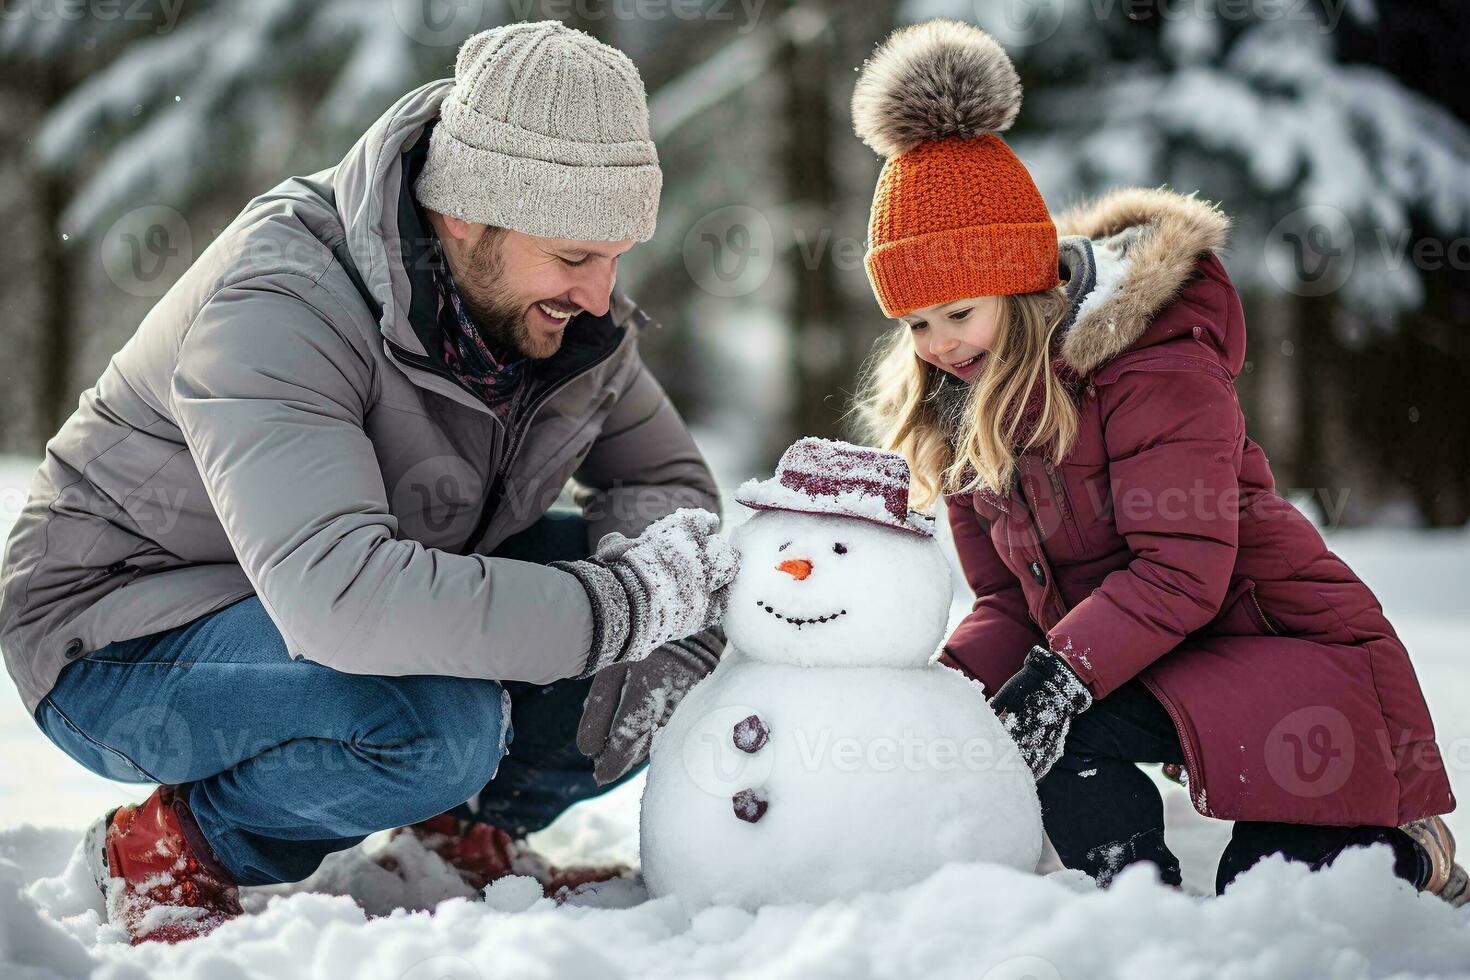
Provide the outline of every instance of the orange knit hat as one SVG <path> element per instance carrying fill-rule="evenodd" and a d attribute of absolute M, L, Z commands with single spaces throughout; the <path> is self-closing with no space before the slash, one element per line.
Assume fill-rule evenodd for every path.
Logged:
<path fill-rule="evenodd" d="M 899 317 L 914 310 L 972 296 L 1017 294 L 1048 289 L 1059 283 L 1057 234 L 1044 202 L 1026 168 L 997 134 L 1009 128 L 1020 109 L 1021 85 L 1013 65 L 999 43 L 980 29 L 956 21 L 934 20 L 895 31 L 864 66 L 853 96 L 854 127 L 859 136 L 887 159 L 879 178 L 871 210 L 866 268 L 879 303 L 887 317 Z"/>

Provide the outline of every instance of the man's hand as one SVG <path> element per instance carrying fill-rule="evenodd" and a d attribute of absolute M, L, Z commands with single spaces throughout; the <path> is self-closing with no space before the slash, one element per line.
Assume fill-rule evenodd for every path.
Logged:
<path fill-rule="evenodd" d="M 689 690 L 716 667 L 725 645 L 724 633 L 717 626 L 687 638 L 670 641 L 642 660 L 617 663 L 596 674 L 586 700 L 576 739 L 579 750 L 595 761 L 594 776 L 598 786 L 613 782 L 647 759 L 652 736 L 667 720 Z"/>
<path fill-rule="evenodd" d="M 1001 687 L 989 703 L 1014 741 L 1036 780 L 1042 779 L 1061 756 L 1072 719 L 1091 706 L 1093 699 L 1086 687 L 1058 655 L 1040 646 L 1034 646 L 1026 655 L 1022 668 Z"/>
<path fill-rule="evenodd" d="M 648 527 L 634 540 L 616 532 L 605 536 L 589 560 L 552 563 L 577 577 L 587 591 L 594 620 L 593 645 L 583 677 L 617 662 L 642 659 L 670 640 L 688 637 L 721 621 L 728 601 L 728 588 L 739 568 L 738 552 L 718 533 L 719 517 L 707 510 L 681 509 Z"/>

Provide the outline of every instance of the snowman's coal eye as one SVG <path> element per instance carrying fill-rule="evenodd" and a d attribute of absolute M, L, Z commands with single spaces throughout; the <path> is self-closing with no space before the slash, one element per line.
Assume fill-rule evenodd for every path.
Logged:
<path fill-rule="evenodd" d="M 790 546 L 791 542 L 788 541 L 782 544 L 778 547 L 778 552 L 786 550 Z"/>
<path fill-rule="evenodd" d="M 843 555 L 847 553 L 848 549 L 846 545 L 841 543 L 835 543 L 832 550 L 839 555 Z"/>

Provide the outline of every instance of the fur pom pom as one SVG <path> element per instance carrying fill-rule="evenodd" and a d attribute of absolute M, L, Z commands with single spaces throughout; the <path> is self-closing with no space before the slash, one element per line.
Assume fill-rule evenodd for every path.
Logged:
<path fill-rule="evenodd" d="M 895 31 L 864 65 L 851 100 L 855 132 L 862 140 L 886 158 L 896 155 L 924 141 L 953 136 L 972 138 L 1008 130 L 1018 114 L 1022 97 L 1020 79 L 1008 55 L 994 38 L 974 26 L 951 20 L 932 20 Z"/>

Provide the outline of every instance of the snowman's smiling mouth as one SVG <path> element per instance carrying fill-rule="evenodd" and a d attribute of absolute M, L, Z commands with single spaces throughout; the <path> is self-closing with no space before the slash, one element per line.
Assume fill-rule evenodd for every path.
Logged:
<path fill-rule="evenodd" d="M 800 618 L 788 616 L 778 612 L 771 606 L 758 599 L 757 603 L 764 611 L 780 620 L 793 624 L 799 629 L 803 626 L 830 622 L 848 613 L 845 609 L 823 616 L 815 618 Z"/>

